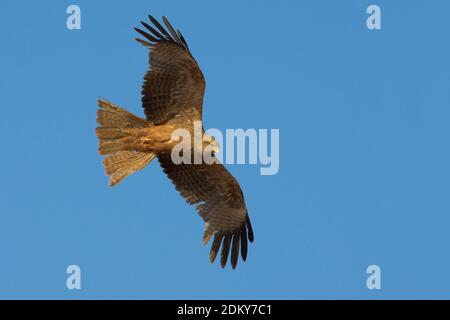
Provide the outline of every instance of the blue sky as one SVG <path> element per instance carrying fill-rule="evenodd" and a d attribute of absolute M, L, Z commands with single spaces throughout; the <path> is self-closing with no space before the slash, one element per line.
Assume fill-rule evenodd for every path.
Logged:
<path fill-rule="evenodd" d="M 0 1 L 2 43 L 0 89 L 2 104 L 0 121 L 2 182 L 0 186 L 0 298 L 416 298 L 450 298 L 450 257 L 447 250 L 450 240 L 450 45 L 448 17 L 449 1 L 240 1 L 97 1 Z M 141 116 L 140 84 L 147 65 L 147 52 L 135 41 L 133 28 L 149 13 L 158 17 L 165 15 L 182 31 L 208 81 L 204 107 L 204 125 L 216 128 L 280 128 L 280 172 L 274 176 L 259 176 L 259 166 L 227 166 L 242 185 L 255 231 L 255 242 L 249 249 L 249 259 L 235 271 L 208 264 L 209 247 L 201 245 L 203 222 L 178 194 L 155 162 L 114 189 L 108 188 L 94 132 L 97 97 L 102 96 Z M 74 263 L 82 269 L 82 291 L 67 291 L 65 269 Z M 366 268 L 374 263 L 382 268 L 382 291 L 371 291 L 366 288 Z M 82 30 L 66 29 L 66 7 L 72 3 L 82 7 Z M 378 4 L 382 11 L 382 30 L 370 31 L 366 26 L 368 4 Z"/>

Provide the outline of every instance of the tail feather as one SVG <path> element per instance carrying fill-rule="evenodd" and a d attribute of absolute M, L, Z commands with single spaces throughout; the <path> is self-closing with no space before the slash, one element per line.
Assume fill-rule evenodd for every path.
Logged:
<path fill-rule="evenodd" d="M 122 140 L 125 140 L 123 139 L 115 139 L 117 140 L 111 139 L 101 139 L 99 145 L 99 154 L 102 155 L 114 154 L 116 152 L 127 150 L 128 144 Z"/>
<path fill-rule="evenodd" d="M 133 173 L 142 169 L 155 158 L 155 154 L 151 152 L 143 152 L 130 150 L 131 129 L 144 128 L 152 124 L 107 101 L 100 99 L 98 102 L 97 121 L 100 126 L 96 128 L 96 134 L 99 140 L 99 153 L 102 155 L 109 155 L 103 160 L 103 164 L 106 170 L 106 174 L 110 176 L 109 185 L 114 186 Z"/>
<path fill-rule="evenodd" d="M 142 169 L 149 163 L 153 160 L 155 156 L 153 153 L 149 153 L 129 151 L 119 151 L 105 158 L 103 162 L 106 170 L 106 174 L 110 176 L 109 185 L 114 186 L 133 173 Z"/>
<path fill-rule="evenodd" d="M 97 113 L 97 122 L 102 126 L 111 127 L 133 128 L 138 127 L 145 127 L 149 125 L 149 122 L 143 119 L 136 116 L 122 108 L 108 101 L 99 98 L 98 103 L 99 109 Z"/>

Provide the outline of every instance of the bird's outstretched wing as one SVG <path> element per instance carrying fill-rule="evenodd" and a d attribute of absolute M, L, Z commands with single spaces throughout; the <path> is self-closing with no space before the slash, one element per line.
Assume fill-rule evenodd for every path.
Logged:
<path fill-rule="evenodd" d="M 135 28 L 146 40 L 136 39 L 141 44 L 150 48 L 149 59 L 150 69 L 145 75 L 142 90 L 142 103 L 147 119 L 155 124 L 159 124 L 171 121 L 201 121 L 203 99 L 205 88 L 205 81 L 202 73 L 197 63 L 191 54 L 184 38 L 180 31 L 174 29 L 164 16 L 163 20 L 167 30 L 154 17 L 148 16 L 153 26 L 145 22 L 141 22 L 146 31 Z"/>
<path fill-rule="evenodd" d="M 254 238 L 252 228 L 241 189 L 238 183 L 222 164 L 184 164 L 174 165 L 169 154 L 159 154 L 159 161 L 165 173 L 172 181 L 176 188 L 189 204 L 196 205 L 196 209 L 205 222 L 204 245 L 214 236 L 210 254 L 211 263 L 214 262 L 221 247 L 221 265 L 225 268 L 231 248 L 231 262 L 233 269 L 236 268 L 240 252 L 242 259 L 246 261 L 248 241 L 253 242 Z"/>

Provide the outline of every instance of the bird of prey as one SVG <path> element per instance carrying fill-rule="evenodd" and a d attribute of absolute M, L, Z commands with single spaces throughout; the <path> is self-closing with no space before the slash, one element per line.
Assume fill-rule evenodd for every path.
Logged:
<path fill-rule="evenodd" d="M 172 137 L 172 132 L 177 129 L 184 129 L 193 134 L 195 121 L 202 121 L 202 107 L 205 88 L 205 79 L 184 38 L 179 30 L 175 30 L 167 19 L 163 17 L 164 26 L 153 17 L 149 15 L 150 23 L 141 22 L 145 30 L 134 28 L 144 39 L 135 39 L 149 50 L 149 69 L 145 74 L 142 89 L 142 104 L 146 119 L 141 118 L 110 102 L 103 99 L 98 99 L 97 123 L 96 134 L 99 141 L 99 153 L 106 156 L 103 162 L 110 186 L 114 186 L 133 173 L 142 169 L 156 157 L 163 170 L 181 195 L 189 204 L 193 205 L 205 223 L 203 241 L 205 245 L 213 238 L 210 254 L 210 262 L 214 262 L 219 251 L 221 267 L 225 268 L 229 255 L 232 267 L 236 268 L 240 254 L 244 262 L 247 257 L 248 242 L 253 242 L 254 235 L 241 188 L 236 180 L 218 160 L 210 164 L 204 162 L 191 164 L 187 163 L 176 164 L 172 161 L 171 152 L 177 142 Z M 200 143 L 204 146 L 217 146 L 212 138 L 205 134 Z"/>

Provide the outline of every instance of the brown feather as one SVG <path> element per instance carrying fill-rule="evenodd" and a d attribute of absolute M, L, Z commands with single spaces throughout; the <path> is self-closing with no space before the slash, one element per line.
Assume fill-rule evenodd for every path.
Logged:
<path fill-rule="evenodd" d="M 223 238 L 223 235 L 221 234 L 216 234 L 212 245 L 211 247 L 210 256 L 210 262 L 213 263 L 214 263 L 215 260 L 218 252 L 220 248 L 221 243 Z"/>
<path fill-rule="evenodd" d="M 120 182 L 133 173 L 142 169 L 152 161 L 155 157 L 155 155 L 151 153 L 139 152 L 134 152 L 120 151 L 106 158 L 104 162 L 107 174 L 110 176 L 109 186 L 114 186 Z"/>
<path fill-rule="evenodd" d="M 248 234 L 248 238 L 251 243 L 254 242 L 254 236 L 253 229 L 249 218 L 247 215 L 247 224 Z"/>
<path fill-rule="evenodd" d="M 223 242 L 221 254 L 221 260 L 220 262 L 223 269 L 226 266 L 228 258 L 230 248 L 231 240 L 232 235 L 228 234 L 226 234 L 224 239 Z"/>
<path fill-rule="evenodd" d="M 245 227 L 240 230 L 241 239 L 241 256 L 243 261 L 246 261 L 247 257 L 248 244 L 247 241 L 247 232 L 245 228 Z"/>
<path fill-rule="evenodd" d="M 177 30 L 177 33 L 183 44 L 186 48 L 186 49 L 190 50 L 189 49 L 188 45 L 183 36 L 180 30 Z"/>
<path fill-rule="evenodd" d="M 235 270 L 237 265 L 239 256 L 239 252 L 240 236 L 240 232 L 237 232 L 233 234 L 232 246 L 231 253 L 231 260 L 232 268 Z"/>
<path fill-rule="evenodd" d="M 164 15 L 163 17 L 162 17 L 165 24 L 169 30 L 170 34 L 171 32 L 172 37 L 178 44 L 182 45 L 182 42 L 177 33 L 172 26 L 168 20 Z"/>
<path fill-rule="evenodd" d="M 156 30 L 148 24 L 146 22 L 142 21 L 141 20 L 141 24 L 147 29 L 151 32 L 158 38 L 160 39 L 158 40 L 165 40 L 167 39 Z"/>
<path fill-rule="evenodd" d="M 135 38 L 135 40 L 141 44 L 146 47 L 152 47 L 155 45 L 151 43 L 146 41 L 139 38 Z"/>
<path fill-rule="evenodd" d="M 170 40 L 174 41 L 174 39 L 172 39 L 170 35 L 154 17 L 150 15 L 148 15 L 148 16 L 151 21 L 160 31 L 162 33 L 166 36 L 168 40 Z"/>
<path fill-rule="evenodd" d="M 135 32 L 136 31 L 143 36 L 149 40 L 153 42 L 158 42 L 159 40 L 146 32 L 138 28 L 134 28 Z"/>

